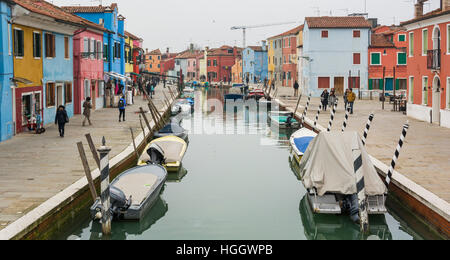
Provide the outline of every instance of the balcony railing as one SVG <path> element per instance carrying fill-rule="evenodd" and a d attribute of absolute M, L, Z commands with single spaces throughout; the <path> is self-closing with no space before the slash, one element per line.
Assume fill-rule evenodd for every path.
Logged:
<path fill-rule="evenodd" d="M 435 70 L 439 70 L 441 66 L 441 51 L 440 49 L 437 49 L 433 50 L 428 50 L 427 53 L 427 68 L 430 69 Z"/>

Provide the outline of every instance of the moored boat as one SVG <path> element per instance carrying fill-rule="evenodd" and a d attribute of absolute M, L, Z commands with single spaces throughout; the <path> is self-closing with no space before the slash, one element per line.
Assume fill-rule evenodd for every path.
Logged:
<path fill-rule="evenodd" d="M 224 95 L 224 99 L 233 100 L 243 99 L 244 97 L 244 96 L 240 87 L 232 87 L 231 89 L 230 87 L 228 94 L 226 94 Z"/>
<path fill-rule="evenodd" d="M 303 155 L 308 147 L 310 143 L 317 135 L 315 132 L 304 127 L 303 127 L 292 134 L 290 138 L 291 152 L 293 156 L 293 157 L 299 164 Z"/>
<path fill-rule="evenodd" d="M 168 136 L 159 138 L 152 141 L 144 150 L 144 152 L 139 159 L 138 165 L 144 165 L 154 162 L 153 156 L 151 148 L 156 149 L 163 157 L 161 164 L 166 168 L 168 172 L 177 172 L 181 170 L 182 161 L 187 149 L 187 143 L 182 139 L 178 137 L 174 136 Z"/>
<path fill-rule="evenodd" d="M 270 118 L 271 126 L 275 126 L 278 127 L 282 129 L 291 128 L 298 128 L 299 126 L 299 122 L 293 117 L 293 113 L 288 111 L 269 111 L 268 116 L 269 120 Z"/>
<path fill-rule="evenodd" d="M 154 137 L 157 138 L 159 138 L 167 136 L 176 136 L 186 141 L 188 141 L 188 135 L 187 130 L 186 130 L 178 124 L 173 122 L 171 122 L 165 126 L 160 130 L 154 133 Z"/>

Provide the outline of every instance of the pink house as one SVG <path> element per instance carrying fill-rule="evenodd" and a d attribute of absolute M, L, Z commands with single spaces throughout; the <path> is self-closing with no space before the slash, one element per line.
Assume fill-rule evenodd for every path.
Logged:
<path fill-rule="evenodd" d="M 204 56 L 203 52 L 200 52 L 196 51 L 194 52 L 189 54 L 187 58 L 187 75 L 186 80 L 198 80 L 200 75 L 199 76 L 200 72 L 199 60 Z"/>
<path fill-rule="evenodd" d="M 74 114 L 81 114 L 83 111 L 83 102 L 87 97 L 91 97 L 91 101 L 94 110 L 104 108 L 104 92 L 105 94 L 104 73 L 103 36 L 107 30 L 102 26 L 94 24 L 91 24 L 89 28 L 80 29 L 80 30 L 76 32 L 73 38 L 74 64 Z"/>

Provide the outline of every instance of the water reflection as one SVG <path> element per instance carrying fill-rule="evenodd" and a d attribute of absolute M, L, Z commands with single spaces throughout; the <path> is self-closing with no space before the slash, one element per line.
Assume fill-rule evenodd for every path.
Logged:
<path fill-rule="evenodd" d="M 314 214 L 308 202 L 308 196 L 305 194 L 300 203 L 300 208 L 299 210 L 304 230 L 305 236 L 310 240 L 358 240 L 363 239 L 392 240 L 392 235 L 388 227 L 384 213 L 381 215 L 370 215 L 370 231 L 369 235 L 362 237 L 359 228 L 359 226 L 353 223 L 348 216 L 342 215 Z"/>
<path fill-rule="evenodd" d="M 168 173 L 168 176 L 166 182 L 181 182 L 183 178 L 187 175 L 188 171 L 183 167 L 181 167 L 178 172 L 172 172 Z"/>

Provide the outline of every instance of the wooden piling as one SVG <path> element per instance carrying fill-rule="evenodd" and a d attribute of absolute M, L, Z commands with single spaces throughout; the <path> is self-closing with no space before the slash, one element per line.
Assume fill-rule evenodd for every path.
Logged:
<path fill-rule="evenodd" d="M 83 166 L 88 183 L 92 198 L 94 202 L 97 198 L 98 197 L 96 191 L 95 186 L 91 175 L 91 171 L 88 162 L 83 146 L 82 142 L 78 142 L 77 145 L 81 161 L 82 161 Z"/>
<path fill-rule="evenodd" d="M 139 153 L 138 153 L 136 145 L 133 131 L 132 127 L 130 127 L 130 130 L 133 144 L 134 150 L 136 157 L 137 162 L 139 159 Z"/>
<path fill-rule="evenodd" d="M 100 160 L 94 144 L 90 133 L 89 133 L 85 135 L 86 138 L 92 154 L 95 161 L 97 165 L 97 167 L 100 167 Z"/>
<path fill-rule="evenodd" d="M 148 120 L 142 107 L 138 108 L 140 109 L 140 113 L 141 113 L 147 126 L 150 132 L 151 130 L 152 129 Z"/>
<path fill-rule="evenodd" d="M 147 137 L 146 139 L 145 129 L 142 122 L 142 117 L 140 113 L 139 116 L 139 117 L 141 129 L 143 133 L 144 140 L 147 144 Z"/>

